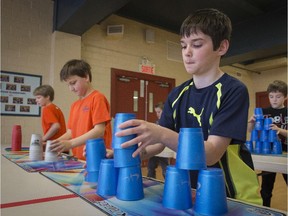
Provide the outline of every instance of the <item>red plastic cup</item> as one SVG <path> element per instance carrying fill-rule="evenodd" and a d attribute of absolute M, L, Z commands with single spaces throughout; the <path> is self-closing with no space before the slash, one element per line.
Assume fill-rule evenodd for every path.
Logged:
<path fill-rule="evenodd" d="M 11 150 L 14 151 L 21 151 L 22 145 L 22 134 L 21 125 L 14 125 L 12 129 L 12 139 Z"/>

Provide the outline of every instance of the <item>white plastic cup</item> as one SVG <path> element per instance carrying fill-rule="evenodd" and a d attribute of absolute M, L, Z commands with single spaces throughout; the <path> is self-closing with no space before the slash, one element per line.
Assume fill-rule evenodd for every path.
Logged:
<path fill-rule="evenodd" d="M 45 154 L 45 161 L 48 162 L 53 162 L 58 161 L 58 159 L 57 152 L 54 152 L 50 150 L 50 146 L 52 141 L 50 140 L 49 139 L 46 143 Z"/>
<path fill-rule="evenodd" d="M 29 156 L 30 160 L 43 160 L 43 148 L 41 135 L 37 134 L 32 134 L 31 137 L 30 145 L 29 150 Z"/>

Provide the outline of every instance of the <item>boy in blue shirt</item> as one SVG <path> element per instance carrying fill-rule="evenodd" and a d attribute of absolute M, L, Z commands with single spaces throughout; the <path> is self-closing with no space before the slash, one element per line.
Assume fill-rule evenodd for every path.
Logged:
<path fill-rule="evenodd" d="M 180 30 L 183 62 L 187 72 L 193 77 L 174 89 L 173 89 L 165 103 L 164 109 L 159 123 L 160 127 L 154 124 L 141 120 L 132 120 L 125 122 L 118 127 L 123 128 L 132 127 L 121 131 L 116 134 L 118 136 L 124 136 L 130 134 L 137 134 L 136 138 L 122 144 L 122 147 L 127 147 L 136 143 L 140 143 L 139 148 L 132 154 L 134 156 L 140 153 L 142 157 L 154 155 L 162 151 L 165 146 L 177 152 L 178 138 L 179 128 L 190 127 L 202 128 L 205 142 L 206 161 L 208 167 L 217 167 L 222 169 L 225 176 L 227 196 L 233 198 L 256 204 L 262 204 L 261 198 L 257 191 L 259 186 L 257 176 L 253 169 L 253 163 L 251 155 L 245 146 L 247 125 L 245 120 L 248 116 L 249 98 L 247 89 L 245 85 L 235 78 L 221 71 L 220 66 L 220 59 L 228 50 L 232 28 L 230 19 L 223 13 L 215 9 L 201 9 L 188 16 L 183 23 Z M 198 172 L 190 172 L 192 188 L 196 188 L 197 178 Z"/>

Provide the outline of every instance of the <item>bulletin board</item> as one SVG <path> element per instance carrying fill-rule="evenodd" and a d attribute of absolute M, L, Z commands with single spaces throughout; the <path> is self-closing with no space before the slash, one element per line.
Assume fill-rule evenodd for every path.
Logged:
<path fill-rule="evenodd" d="M 1 81 L 0 85 L 1 95 L 1 115 L 24 116 L 41 116 L 41 108 L 37 105 L 36 100 L 33 94 L 35 88 L 41 85 L 42 81 L 42 76 L 29 74 L 19 73 L 15 72 L 1 71 Z"/>

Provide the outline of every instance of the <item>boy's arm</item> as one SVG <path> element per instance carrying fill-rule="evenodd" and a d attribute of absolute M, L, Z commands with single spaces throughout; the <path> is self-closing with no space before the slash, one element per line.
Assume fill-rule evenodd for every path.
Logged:
<path fill-rule="evenodd" d="M 254 128 L 255 124 L 255 118 L 253 115 L 248 121 L 247 129 L 250 133 Z"/>
<path fill-rule="evenodd" d="M 51 127 L 49 129 L 46 133 L 42 138 L 42 142 L 43 140 L 44 142 L 48 140 L 58 132 L 60 128 L 60 124 L 57 122 L 53 123 L 52 123 Z"/>
<path fill-rule="evenodd" d="M 231 141 L 231 138 L 218 136 L 214 135 L 209 135 L 207 141 L 204 142 L 206 157 L 206 162 L 208 166 L 209 166 L 213 165 L 219 161 L 227 149 Z"/>
<path fill-rule="evenodd" d="M 288 135 L 288 130 L 284 129 L 281 128 L 274 124 L 271 124 L 270 129 L 275 130 L 276 130 L 278 135 L 283 135 L 281 136 L 287 137 Z"/>
<path fill-rule="evenodd" d="M 104 122 L 105 123 L 100 123 L 95 125 L 91 130 L 80 136 L 70 140 L 71 145 L 70 148 L 70 149 L 81 145 L 86 143 L 87 140 L 90 139 L 103 137 L 105 132 L 105 127 L 106 123 Z"/>
<path fill-rule="evenodd" d="M 81 145 L 85 144 L 88 139 L 98 138 L 103 137 L 105 130 L 105 126 L 106 122 L 95 125 L 91 130 L 80 136 L 73 139 L 71 139 L 71 131 L 69 128 L 65 134 L 56 140 L 53 141 L 51 145 L 51 151 L 54 151 L 59 153 L 64 151 L 68 151 L 71 149 Z"/>
<path fill-rule="evenodd" d="M 288 137 L 288 130 L 282 129 L 283 128 L 278 128 L 278 134 L 282 135 L 283 136 Z"/>

